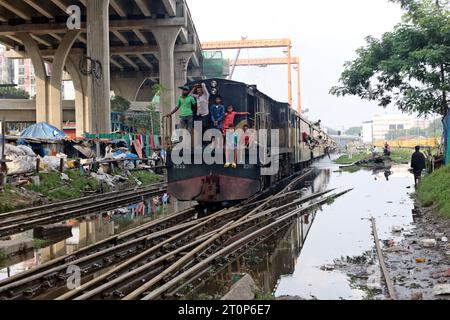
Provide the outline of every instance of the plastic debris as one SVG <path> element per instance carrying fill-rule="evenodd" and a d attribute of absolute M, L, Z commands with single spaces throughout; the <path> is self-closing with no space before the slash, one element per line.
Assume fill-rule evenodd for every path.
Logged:
<path fill-rule="evenodd" d="M 325 266 L 321 266 L 320 269 L 323 271 L 334 271 L 335 269 L 336 268 L 332 265 L 323 265 Z"/>
<path fill-rule="evenodd" d="M 427 261 L 427 259 L 423 258 L 416 258 L 416 263 L 426 263 Z"/>
<path fill-rule="evenodd" d="M 448 238 L 444 236 L 443 238 L 442 236 L 441 240 L 440 238 L 441 242 L 448 242 Z"/>
<path fill-rule="evenodd" d="M 435 286 L 433 291 L 436 296 L 446 295 L 450 295 L 450 284 L 440 284 Z"/>
<path fill-rule="evenodd" d="M 437 245 L 437 241 L 434 239 L 424 239 L 420 241 L 420 244 L 424 247 L 435 247 Z"/>

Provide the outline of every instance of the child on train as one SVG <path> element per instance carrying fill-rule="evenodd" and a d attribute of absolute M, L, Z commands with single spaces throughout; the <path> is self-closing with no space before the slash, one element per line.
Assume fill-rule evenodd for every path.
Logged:
<path fill-rule="evenodd" d="M 229 128 L 234 127 L 234 121 L 236 116 L 243 116 L 250 115 L 250 113 L 248 112 L 237 112 L 233 111 L 233 106 L 231 105 L 230 104 L 227 108 L 226 113 L 225 113 L 222 125 L 222 128 L 225 135 L 226 130 Z"/>
<path fill-rule="evenodd" d="M 222 122 L 224 118 L 225 114 L 225 109 L 223 105 L 222 104 L 222 100 L 221 96 L 217 95 L 215 99 L 215 104 L 212 104 L 210 108 L 210 112 L 211 118 L 213 124 L 213 128 L 218 129 L 222 129 Z"/>

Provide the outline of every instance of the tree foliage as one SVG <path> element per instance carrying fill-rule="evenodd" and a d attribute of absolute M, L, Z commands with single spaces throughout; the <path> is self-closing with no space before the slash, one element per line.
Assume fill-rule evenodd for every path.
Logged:
<path fill-rule="evenodd" d="M 441 120 L 437 119 L 430 124 L 427 128 L 422 128 L 416 127 L 408 129 L 400 130 L 390 130 L 386 135 L 385 140 L 394 140 L 402 138 L 411 137 L 420 138 L 418 137 L 431 138 L 438 137 L 443 130 L 443 126 Z"/>
<path fill-rule="evenodd" d="M 145 112 L 136 112 L 128 115 L 126 122 L 126 124 L 129 128 L 133 128 L 136 131 L 140 133 L 147 134 L 160 135 L 161 130 L 160 113 L 158 112 L 153 104 L 150 104 Z"/>
<path fill-rule="evenodd" d="M 131 102 L 126 99 L 120 96 L 113 96 L 111 99 L 111 111 L 115 112 L 119 112 L 122 113 L 128 111 L 129 107 L 130 109 Z"/>
<path fill-rule="evenodd" d="M 351 136 L 357 136 L 361 134 L 362 134 L 362 132 L 363 128 L 361 127 L 352 127 L 345 131 L 345 134 Z"/>
<path fill-rule="evenodd" d="M 399 3 L 407 12 L 404 16 L 402 22 L 395 27 L 393 31 L 385 33 L 380 39 L 370 36 L 366 38 L 367 45 L 357 50 L 357 59 L 346 63 L 340 81 L 341 85 L 332 88 L 330 92 L 338 96 L 354 95 L 369 100 L 378 102 L 380 106 L 386 107 L 393 102 L 401 111 L 409 113 L 416 112 L 420 115 L 426 115 L 437 113 L 446 116 L 448 111 L 448 93 L 450 89 L 450 18 L 448 1 L 424 0 L 390 0 Z"/>
<path fill-rule="evenodd" d="M 30 99 L 30 96 L 28 92 L 22 89 L 10 86 L 5 86 L 7 87 L 0 87 L 0 99 Z"/>

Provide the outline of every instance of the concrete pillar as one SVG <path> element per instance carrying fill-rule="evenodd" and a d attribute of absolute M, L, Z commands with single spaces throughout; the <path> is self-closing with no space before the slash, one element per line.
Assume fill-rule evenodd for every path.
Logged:
<path fill-rule="evenodd" d="M 181 86 L 185 85 L 187 82 L 187 71 L 190 59 L 194 53 L 195 52 L 176 52 L 174 56 L 175 58 L 175 74 L 174 72 L 175 80 L 175 87 L 176 91 Z"/>
<path fill-rule="evenodd" d="M 80 55 L 70 55 L 66 61 L 66 68 L 71 77 L 74 86 L 75 92 L 75 107 L 76 129 L 76 133 L 77 137 L 81 137 L 84 133 L 92 131 L 90 117 L 90 111 L 88 106 L 87 87 L 87 77 L 81 73 L 79 67 Z"/>
<path fill-rule="evenodd" d="M 181 30 L 181 27 L 168 27 L 166 28 L 162 28 L 151 30 L 156 39 L 159 49 L 159 67 L 160 83 L 163 87 L 161 95 L 161 112 L 163 115 L 169 113 L 175 106 L 176 101 L 175 97 L 177 93 L 175 86 L 174 73 L 175 75 L 175 61 L 174 52 L 176 40 Z"/>
<path fill-rule="evenodd" d="M 77 30 L 68 31 L 63 38 L 55 54 L 52 65 L 49 92 L 49 123 L 58 128 L 62 127 L 63 120 L 62 103 L 62 77 L 68 54 L 81 31 Z"/>
<path fill-rule="evenodd" d="M 134 73 L 129 75 L 125 74 L 115 74 L 111 76 L 111 88 L 114 92 L 114 94 L 122 97 L 126 99 L 131 102 L 133 101 L 137 101 L 137 97 L 140 89 L 145 81 L 148 77 L 147 73 L 141 72 L 132 72 Z"/>
<path fill-rule="evenodd" d="M 101 77 L 98 79 L 92 76 L 89 77 L 88 94 L 89 104 L 92 114 L 91 133 L 111 133 L 111 127 L 110 87 L 110 60 L 109 37 L 109 0 L 89 0 L 87 4 L 87 46 L 88 56 L 100 63 L 102 71 Z"/>
<path fill-rule="evenodd" d="M 41 55 L 37 42 L 27 33 L 18 33 L 17 36 L 22 42 L 24 44 L 26 53 L 31 60 L 35 71 L 36 85 L 36 122 L 49 122 L 48 114 L 49 116 L 48 99 L 48 78 L 44 61 Z"/>

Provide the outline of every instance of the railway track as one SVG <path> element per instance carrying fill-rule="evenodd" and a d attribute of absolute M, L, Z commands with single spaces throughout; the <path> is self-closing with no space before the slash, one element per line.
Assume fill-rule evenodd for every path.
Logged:
<path fill-rule="evenodd" d="M 196 210 L 192 208 L 172 216 L 157 220 L 122 234 L 107 239 L 83 249 L 71 255 L 67 255 L 58 259 L 49 262 L 31 270 L 17 275 L 0 282 L 0 299 L 27 299 L 36 297 L 54 290 L 54 289 L 65 285 L 68 276 L 67 267 L 74 265 L 80 267 L 83 278 L 109 268 L 150 249 L 153 254 L 152 259 L 161 255 L 170 248 L 178 246 L 206 233 L 219 224 L 234 217 L 241 216 L 243 212 L 248 212 L 260 203 L 258 202 L 230 210 L 223 210 L 211 216 L 198 219 Z"/>
<path fill-rule="evenodd" d="M 257 196 L 237 206 L 222 210 L 205 217 L 199 217 L 195 209 L 189 209 L 172 216 L 151 222 L 83 249 L 74 253 L 46 263 L 36 268 L 9 278 L 0 282 L 0 299 L 56 299 L 60 300 L 73 299 L 79 300 L 92 299 L 116 300 L 121 299 L 147 299 L 149 294 L 162 287 L 166 288 L 158 297 L 175 294 L 179 287 L 200 273 L 205 273 L 211 263 L 219 265 L 229 258 L 222 249 L 238 243 L 243 244 L 230 251 L 236 252 L 286 227 L 277 223 L 270 233 L 265 227 L 281 220 L 289 223 L 284 217 L 295 211 L 297 215 L 342 194 L 328 195 L 334 190 L 330 190 L 302 197 L 301 191 L 290 191 L 295 184 L 305 179 L 312 172 L 308 172 L 298 176 L 279 193 L 261 200 Z M 68 267 L 77 266 L 81 272 L 82 286 L 72 291 L 66 290 L 69 276 Z M 255 233 L 259 236 L 247 242 L 240 241 Z M 180 281 L 172 282 L 189 271 Z M 165 286 L 171 282 L 170 288 Z"/>
<path fill-rule="evenodd" d="M 0 214 L 0 237 L 2 237 L 32 229 L 37 226 L 63 221 L 69 219 L 103 211 L 114 209 L 122 205 L 133 203 L 141 200 L 145 197 L 149 197 L 161 195 L 166 191 L 166 183 L 160 183 L 148 187 L 120 192 L 114 192 L 101 195 L 90 196 L 82 199 L 71 200 L 43 206 L 33 208 L 14 211 Z"/>
<path fill-rule="evenodd" d="M 73 299 L 77 300 L 94 299 L 105 299 L 110 300 L 128 298 L 136 290 L 145 291 L 153 285 L 157 286 L 171 279 L 172 273 L 176 273 L 177 268 L 181 265 L 185 267 L 199 262 L 213 252 L 219 250 L 222 246 L 235 241 L 250 231 L 259 229 L 269 221 L 275 219 L 283 213 L 290 211 L 301 204 L 322 196 L 331 191 L 321 193 L 299 199 L 299 192 L 294 192 L 273 198 L 267 201 L 271 203 L 273 208 L 260 213 L 261 204 L 256 206 L 251 210 L 247 210 L 244 216 L 235 216 L 236 220 L 230 220 L 220 225 L 216 225 L 213 231 L 195 238 L 191 241 L 182 245 L 170 248 L 161 256 L 154 259 L 149 258 L 155 248 L 152 248 L 114 268 L 102 275 L 86 283 L 82 286 L 59 297 L 58 300 Z M 153 279 L 147 283 L 146 279 Z"/>

